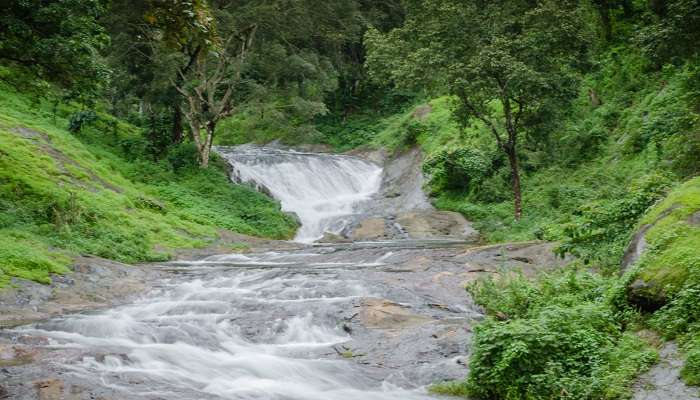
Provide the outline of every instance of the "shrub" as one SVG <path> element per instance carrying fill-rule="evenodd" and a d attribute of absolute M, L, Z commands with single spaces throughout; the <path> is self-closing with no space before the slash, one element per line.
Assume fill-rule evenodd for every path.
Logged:
<path fill-rule="evenodd" d="M 79 133 L 82 129 L 84 127 L 88 125 L 93 124 L 98 120 L 97 114 L 92 110 L 86 110 L 77 112 L 71 115 L 68 128 L 70 132 L 75 133 Z"/>
<path fill-rule="evenodd" d="M 477 281 L 468 288 L 475 301 L 486 309 L 488 318 L 475 328 L 469 375 L 466 381 L 435 385 L 432 390 L 438 393 L 458 395 L 487 399 L 611 399 L 625 397 L 635 376 L 656 360 L 656 355 L 645 342 L 632 333 L 624 332 L 624 327 L 637 315 L 617 309 L 610 297 L 617 291 L 616 278 L 606 278 L 593 273 L 571 270 L 548 273 L 531 282 L 518 274 L 507 274 L 498 279 L 490 278 Z"/>
<path fill-rule="evenodd" d="M 171 148 L 168 154 L 168 160 L 175 171 L 196 167 L 198 163 L 197 149 L 194 143 L 188 142 L 177 145 Z"/>
<path fill-rule="evenodd" d="M 562 255 L 568 253 L 579 257 L 588 263 L 595 261 L 607 265 L 617 263 L 620 259 L 631 232 L 640 216 L 666 193 L 672 182 L 668 176 L 658 173 L 653 173 L 635 181 L 628 189 L 628 196 L 623 198 L 593 202 L 581 206 L 578 210 L 575 220 L 564 227 L 565 239 L 557 251 Z"/>
<path fill-rule="evenodd" d="M 480 183 L 488 176 L 491 171 L 491 160 L 483 152 L 476 149 L 464 147 L 455 148 L 441 151 L 427 159 L 423 165 L 424 172 L 430 176 L 429 187 L 433 193 L 437 193 L 447 190 L 467 190 Z"/>
<path fill-rule="evenodd" d="M 700 386 L 700 343 L 695 343 L 692 347 L 688 352 L 686 358 L 686 362 L 681 372 L 681 377 L 690 385 Z"/>

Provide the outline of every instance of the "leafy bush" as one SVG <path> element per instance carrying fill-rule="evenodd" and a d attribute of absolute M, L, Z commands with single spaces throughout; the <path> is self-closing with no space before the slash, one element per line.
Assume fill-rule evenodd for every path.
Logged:
<path fill-rule="evenodd" d="M 619 261 L 630 234 L 640 216 L 666 193 L 672 182 L 669 177 L 663 174 L 650 174 L 634 182 L 629 188 L 627 197 L 616 199 L 593 202 L 581 206 L 577 213 L 575 221 L 565 226 L 564 231 L 565 239 L 557 251 L 561 254 L 569 253 L 581 258 L 586 262 L 598 261 L 604 264 L 615 263 Z"/>
<path fill-rule="evenodd" d="M 465 382 L 452 382 L 435 386 L 433 390 L 443 394 L 465 395 L 487 399 L 610 399 L 626 397 L 636 374 L 656 361 L 656 354 L 638 336 L 624 331 L 624 327 L 634 318 L 634 313 L 624 312 L 613 305 L 611 294 L 616 287 L 614 278 L 605 278 L 593 273 L 570 270 L 541 275 L 534 283 L 517 274 L 507 274 L 498 279 L 488 278 L 470 285 L 469 289 L 477 303 L 485 307 L 489 317 L 476 327 L 470 362 L 469 376 Z"/>
<path fill-rule="evenodd" d="M 464 147 L 443 150 L 428 158 L 423 165 L 423 170 L 430 178 L 428 185 L 432 193 L 436 194 L 446 190 L 468 190 L 481 183 L 488 175 L 491 171 L 491 159 L 483 152 L 476 149 Z"/>
<path fill-rule="evenodd" d="M 179 171 L 185 169 L 192 169 L 198 166 L 198 159 L 197 150 L 195 144 L 189 142 L 180 144 L 171 148 L 168 154 L 168 160 L 175 171 Z"/>
<path fill-rule="evenodd" d="M 80 111 L 73 114 L 70 118 L 68 130 L 74 133 L 79 133 L 84 126 L 95 123 L 98 119 L 97 114 L 92 110 L 88 110 L 84 111 Z"/>
<path fill-rule="evenodd" d="M 689 346 L 686 346 L 690 348 L 687 352 L 686 363 L 681 371 L 681 375 L 684 381 L 690 385 L 700 386 L 700 343 L 697 343 L 697 338 L 695 342 Z M 700 328 L 696 332 L 696 337 L 700 332 Z"/>

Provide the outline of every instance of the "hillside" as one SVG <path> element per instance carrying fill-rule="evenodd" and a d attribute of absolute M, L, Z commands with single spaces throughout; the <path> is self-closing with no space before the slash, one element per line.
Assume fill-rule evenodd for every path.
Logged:
<path fill-rule="evenodd" d="M 700 83 L 697 59 L 656 71 L 634 47 L 618 47 L 601 54 L 595 63 L 600 67 L 587 74 L 570 110 L 543 134 L 548 138 L 526 137 L 521 155 L 524 214 L 521 220 L 513 219 L 513 205 L 507 166 L 489 131 L 480 123 L 460 127 L 452 113 L 454 98 L 442 97 L 420 102 L 395 115 L 362 114 L 318 126 L 338 152 L 359 146 L 384 149 L 399 153 L 416 146 L 424 152 L 423 168 L 429 179 L 426 187 L 436 208 L 463 213 L 491 243 L 530 240 L 556 241 L 558 253 L 578 258 L 571 270 L 544 274 L 532 281 L 517 276 L 507 280 L 488 279 L 467 289 L 493 317 L 477 330 L 469 380 L 435 387 L 436 392 L 492 398 L 547 398 L 564 386 L 583 398 L 615 398 L 629 396 L 629 385 L 655 361 L 659 342 L 647 329 L 680 342 L 685 364 L 681 374 L 686 383 L 698 385 L 698 273 L 700 266 L 700 241 L 697 215 L 700 210 L 697 175 L 700 170 Z M 600 368 L 588 369 L 595 361 L 574 361 L 588 350 L 565 348 L 580 340 L 594 340 L 583 347 L 605 349 L 597 355 Z M 527 338 L 545 334 L 553 335 L 562 352 L 555 354 Z M 570 362 L 567 372 L 546 370 L 546 365 Z M 527 349 L 523 359 L 508 352 Z M 639 252 L 634 260 L 626 259 L 622 269 L 624 255 Z M 574 318 L 578 322 L 568 327 L 563 321 Z M 609 336 L 596 336 L 610 328 Z M 639 247 L 640 236 L 645 246 Z"/>
<path fill-rule="evenodd" d="M 80 311 L 95 306 L 90 297 L 128 270 L 137 287 L 154 268 L 116 264 L 166 260 L 215 248 L 217 261 L 184 261 L 171 269 L 202 272 L 201 279 L 181 273 L 168 293 L 151 293 L 146 302 L 178 304 L 145 321 L 125 314 L 98 314 L 121 327 L 89 351 L 99 372 L 115 371 L 84 382 L 101 396 L 104 384 L 144 393 L 160 387 L 185 399 L 236 393 L 253 382 L 243 397 L 344 398 L 396 398 L 386 388 L 408 389 L 406 398 L 429 399 L 434 393 L 495 400 L 700 398 L 700 294 L 700 1 L 692 0 L 512 0 L 498 2 L 453 0 L 222 1 L 30 0 L 0 3 L 0 301 L 23 324 L 34 291 L 44 300 L 63 293 Z M 250 236 L 279 239 L 291 238 L 299 223 L 270 198 L 230 182 L 223 162 L 211 146 L 273 142 L 340 153 L 319 155 L 264 148 L 248 152 L 250 166 L 270 190 L 284 186 L 308 221 L 324 221 L 310 237 L 321 237 L 329 226 L 350 226 L 344 213 L 367 214 L 367 222 L 323 237 L 343 242 L 383 239 L 370 244 L 280 249 L 286 243 L 267 241 L 259 253 L 222 255 L 243 249 Z M 386 161 L 385 183 L 405 174 L 436 208 L 419 216 L 442 223 L 438 232 L 453 240 L 468 224 L 480 232 L 479 243 L 417 243 L 387 238 L 411 238 L 411 231 L 430 232 L 415 215 L 406 218 L 389 203 L 405 201 L 397 190 L 364 191 L 379 181 L 379 169 L 362 161 L 364 173 L 347 156 L 371 153 Z M 157 362 L 110 353 L 112 340 L 158 344 Z M 37 357 L 37 371 L 12 375 L 14 391 L 55 366 Z M 334 371 L 313 368 L 297 357 L 323 353 L 323 365 L 344 365 Z M 368 332 L 391 356 L 351 343 Z M 98 283 L 84 296 L 71 296 L 80 286 L 62 284 L 73 277 Z M 61 338 L 86 326 L 69 322 L 46 329 Z M 181 342 L 202 353 L 195 363 L 181 356 Z M 80 268 L 95 258 L 104 257 L 112 269 Z M 298 352 L 297 341 L 321 345 L 319 353 Z M 280 379 L 305 390 L 277 393 Z M 232 261 L 245 260 L 246 268 L 210 268 Z M 372 370 L 366 382 L 344 367 Z M 370 196 L 366 211 L 355 198 L 358 191 Z M 120 375 L 126 364 L 147 378 Z M 253 352 L 232 350 L 229 344 L 252 344 Z M 398 325 L 413 332 L 404 338 L 393 329 Z M 76 372 L 74 353 L 65 365 Z M 341 220 L 323 219 L 339 210 Z M 54 308 L 40 317 L 66 311 Z M 418 368 L 404 376 L 402 367 Z M 489 257 L 488 269 L 477 261 Z M 106 332 L 98 321 L 97 337 Z"/>
<path fill-rule="evenodd" d="M 281 212 L 278 204 L 261 194 L 229 182 L 222 163 L 205 171 L 196 166 L 192 149 L 186 146 L 170 151 L 182 158 L 174 165 L 169 161 L 153 162 L 145 155 L 140 130 L 103 113 L 96 116 L 94 121 L 76 133 L 68 132 L 69 116 L 77 110 L 73 106 L 61 105 L 55 110 L 48 101 L 25 96 L 3 84 L 0 88 L 0 260 L 0 285 L 6 285 L 13 276 L 48 283 L 51 273 L 65 273 L 73 255 L 88 254 L 130 263 L 171 259 L 174 249 L 205 247 L 218 239 L 220 230 L 229 230 L 249 235 L 280 239 L 292 237 L 297 226 L 294 220 Z"/>

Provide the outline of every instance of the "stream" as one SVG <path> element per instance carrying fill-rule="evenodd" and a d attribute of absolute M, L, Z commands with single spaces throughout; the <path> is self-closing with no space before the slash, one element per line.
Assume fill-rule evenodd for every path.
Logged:
<path fill-rule="evenodd" d="M 436 398 L 425 389 L 433 382 L 464 377 L 472 325 L 483 317 L 462 289 L 471 276 L 465 269 L 466 242 L 456 239 L 410 239 L 345 243 L 312 243 L 328 232 L 341 233 L 369 211 L 382 186 L 382 167 L 359 158 L 244 146 L 217 149 L 231 164 L 235 180 L 250 183 L 280 200 L 285 211 L 295 212 L 302 224 L 293 246 L 285 250 L 263 249 L 252 253 L 215 255 L 196 261 L 180 261 L 151 266 L 160 275 L 149 292 L 133 302 L 106 310 L 67 315 L 5 331 L 1 335 L 16 343 L 31 343 L 42 362 L 5 371 L 9 389 L 16 399 L 199 399 L 340 400 L 421 399 Z M 54 376 L 47 386 L 24 383 L 39 376 Z"/>

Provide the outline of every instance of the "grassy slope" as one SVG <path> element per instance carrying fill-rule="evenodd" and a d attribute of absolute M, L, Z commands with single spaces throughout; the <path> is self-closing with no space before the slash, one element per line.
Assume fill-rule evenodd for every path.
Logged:
<path fill-rule="evenodd" d="M 163 260 L 170 258 L 172 249 L 202 247 L 216 239 L 220 228 L 247 234 L 276 238 L 289 238 L 296 228 L 292 219 L 280 212 L 279 205 L 262 195 L 243 187 L 230 184 L 220 163 L 206 171 L 186 167 L 174 173 L 169 163 L 157 163 L 140 158 L 129 144 L 138 143 L 141 135 L 134 127 L 103 115 L 101 124 L 85 129 L 77 136 L 67 132 L 67 116 L 76 110 L 64 104 L 53 111 L 51 106 L 23 95 L 4 85 L 0 89 L 0 286 L 14 276 L 44 282 L 50 281 L 49 274 L 65 272 L 72 255 L 86 253 L 128 262 Z"/>
<path fill-rule="evenodd" d="M 665 296 L 672 296 L 680 290 L 690 275 L 700 268 L 700 226 L 690 224 L 691 215 L 700 211 L 700 177 L 688 181 L 670 193 L 663 201 L 648 212 L 640 222 L 641 225 L 654 224 L 646 233 L 645 238 L 651 251 L 645 256 L 640 265 L 641 270 L 640 277 L 647 281 L 663 282 L 659 287 L 665 292 Z"/>

